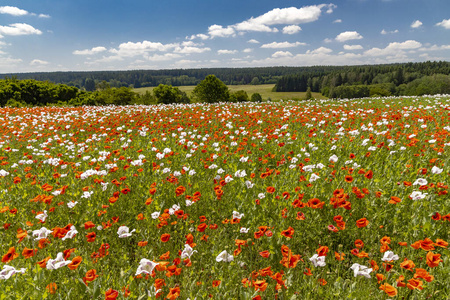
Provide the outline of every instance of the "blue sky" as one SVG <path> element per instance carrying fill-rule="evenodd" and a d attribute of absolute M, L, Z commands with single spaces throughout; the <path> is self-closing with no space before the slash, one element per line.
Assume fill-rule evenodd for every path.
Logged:
<path fill-rule="evenodd" d="M 134 0 L 76 0 L 1 0 L 0 5 L 0 73 L 16 72 L 98 70 L 161 69 L 185 68 L 338 65 L 372 64 L 437 60 L 450 61 L 450 0 L 336 0 L 331 2 L 290 0 L 192 0 Z"/>

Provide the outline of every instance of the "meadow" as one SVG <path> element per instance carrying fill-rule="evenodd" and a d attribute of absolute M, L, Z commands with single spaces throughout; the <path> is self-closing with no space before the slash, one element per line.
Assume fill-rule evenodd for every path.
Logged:
<path fill-rule="evenodd" d="M 450 205 L 448 192 L 450 131 L 450 96 L 417 97 L 242 103 L 136 106 L 1 108 L 0 159 L 0 257 L 0 299 L 326 299 L 450 299 L 449 263 Z"/>
<path fill-rule="evenodd" d="M 303 100 L 306 96 L 306 92 L 276 92 L 272 91 L 275 85 L 271 84 L 265 84 L 261 85 L 227 85 L 231 93 L 241 90 L 245 90 L 250 98 L 253 93 L 259 93 L 262 97 L 263 100 L 267 100 L 269 97 L 272 101 L 287 100 Z M 192 92 L 196 86 L 177 86 L 180 90 L 185 92 L 190 98 Z M 139 88 L 132 90 L 140 94 L 143 94 L 147 91 L 152 91 L 154 87 L 147 87 L 143 88 Z M 325 97 L 320 93 L 311 92 L 312 97 L 316 99 L 325 99 Z"/>

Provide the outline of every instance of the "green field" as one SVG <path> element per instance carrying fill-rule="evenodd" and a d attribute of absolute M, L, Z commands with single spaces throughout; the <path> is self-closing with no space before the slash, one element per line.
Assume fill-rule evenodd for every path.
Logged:
<path fill-rule="evenodd" d="M 264 85 L 230 85 L 228 86 L 231 92 L 235 92 L 239 90 L 243 90 L 246 91 L 250 98 L 253 93 L 260 93 L 264 101 L 270 97 L 271 100 L 300 100 L 305 98 L 306 92 L 273 92 L 272 89 L 275 86 L 272 84 L 266 84 Z M 191 93 L 196 86 L 179 86 L 178 88 L 183 91 L 187 93 L 190 98 Z M 143 94 L 147 91 L 152 91 L 154 87 L 147 87 L 143 88 L 138 88 L 133 90 L 138 93 Z M 313 91 L 312 96 L 317 99 L 327 99 L 319 93 L 314 93 Z"/>

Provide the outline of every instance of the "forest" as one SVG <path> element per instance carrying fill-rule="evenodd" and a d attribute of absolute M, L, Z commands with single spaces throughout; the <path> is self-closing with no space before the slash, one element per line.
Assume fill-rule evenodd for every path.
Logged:
<path fill-rule="evenodd" d="M 448 77 L 435 75 L 450 75 L 450 62 L 441 61 L 437 62 L 426 61 L 428 62 L 375 65 L 349 66 L 276 67 L 244 68 L 214 68 L 192 69 L 149 70 L 70 72 L 55 72 L 2 74 L 0 77 L 14 77 L 18 79 L 31 79 L 73 86 L 86 91 L 95 91 L 98 84 L 105 81 L 112 87 L 129 87 L 133 88 L 158 86 L 160 84 L 175 86 L 197 85 L 208 75 L 213 74 L 227 85 L 243 85 L 276 84 L 275 91 L 283 92 L 306 92 L 309 88 L 314 92 L 321 92 L 324 96 L 334 98 L 344 96 L 344 94 L 358 94 L 357 97 L 376 95 L 384 96 L 405 94 L 416 95 L 448 92 Z"/>
<path fill-rule="evenodd" d="M 411 63 L 383 65 L 328 67 L 322 69 L 312 68 L 307 72 L 302 72 L 286 75 L 279 79 L 274 88 L 276 92 L 303 92 L 309 90 L 313 92 L 321 92 L 325 97 L 336 98 L 356 98 L 374 96 L 409 95 L 441 94 L 450 93 L 450 63 L 441 61 L 437 62 Z"/>

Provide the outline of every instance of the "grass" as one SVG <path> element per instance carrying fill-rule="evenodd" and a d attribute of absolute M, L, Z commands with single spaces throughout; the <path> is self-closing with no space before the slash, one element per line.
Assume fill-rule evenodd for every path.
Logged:
<path fill-rule="evenodd" d="M 264 101 L 270 97 L 271 100 L 300 100 L 305 98 L 306 92 L 273 92 L 272 90 L 274 86 L 273 84 L 266 84 L 264 85 L 230 85 L 228 86 L 231 92 L 235 92 L 239 90 L 243 90 L 246 91 L 250 98 L 253 93 L 260 93 Z M 183 91 L 187 93 L 189 97 L 196 86 L 179 86 L 178 88 Z M 143 94 L 147 91 L 152 91 L 154 87 L 147 87 L 143 88 L 138 88 L 133 90 L 138 93 Z M 327 99 L 319 93 L 314 93 L 313 91 L 312 96 L 317 99 Z"/>

